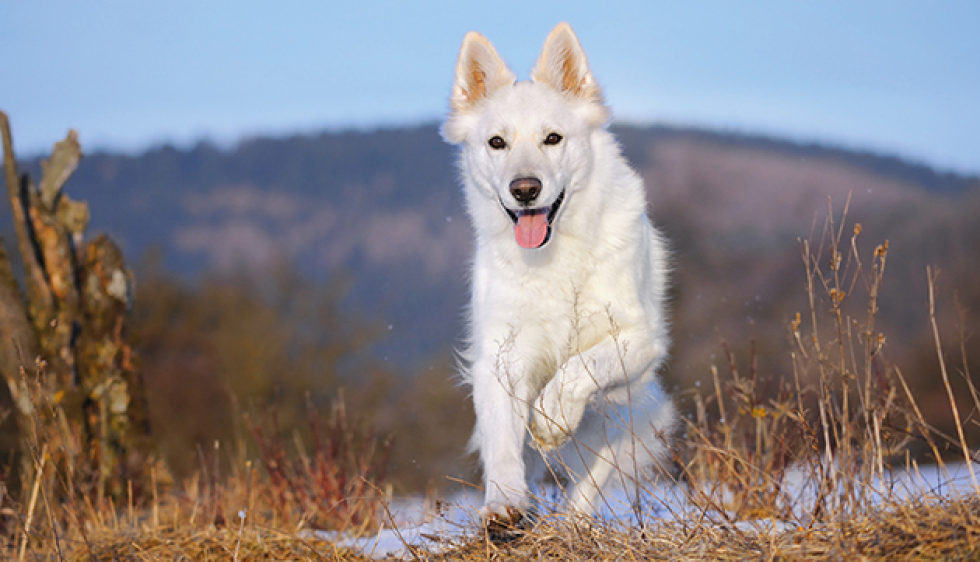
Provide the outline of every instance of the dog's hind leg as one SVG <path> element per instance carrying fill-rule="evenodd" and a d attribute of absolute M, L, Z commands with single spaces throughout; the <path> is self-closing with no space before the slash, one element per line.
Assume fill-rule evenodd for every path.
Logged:
<path fill-rule="evenodd" d="M 657 471 L 662 470 L 667 451 L 666 440 L 672 430 L 676 418 L 673 404 L 654 381 L 631 393 L 634 398 L 625 404 L 605 403 L 596 404 L 588 409 L 576 434 L 559 452 L 566 469 L 573 474 L 574 486 L 568 493 L 568 504 L 571 509 L 586 513 L 594 513 L 605 509 L 619 513 L 635 504 L 641 491 L 651 483 Z"/>
<path fill-rule="evenodd" d="M 585 415 L 577 433 L 566 445 L 561 448 L 558 456 L 565 469 L 569 474 L 574 484 L 567 492 L 567 505 L 573 511 L 585 514 L 595 513 L 606 499 L 600 496 L 616 467 L 614 460 L 616 439 L 621 439 L 621 435 L 614 437 L 612 443 L 603 430 L 602 415 L 591 408 Z"/>

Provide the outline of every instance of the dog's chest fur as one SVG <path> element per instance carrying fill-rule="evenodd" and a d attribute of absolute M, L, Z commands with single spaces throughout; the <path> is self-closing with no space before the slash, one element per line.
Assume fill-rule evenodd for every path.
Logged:
<path fill-rule="evenodd" d="M 474 275 L 471 341 L 477 345 L 499 345 L 502 350 L 521 358 L 534 387 L 539 388 L 548 382 L 568 358 L 588 349 L 610 335 L 616 313 L 611 306 L 616 294 L 625 288 L 614 284 L 592 252 L 572 247 L 579 242 L 560 238 L 547 250 L 531 254 L 514 252 L 506 243 L 496 247 L 491 243 L 477 251 Z"/>

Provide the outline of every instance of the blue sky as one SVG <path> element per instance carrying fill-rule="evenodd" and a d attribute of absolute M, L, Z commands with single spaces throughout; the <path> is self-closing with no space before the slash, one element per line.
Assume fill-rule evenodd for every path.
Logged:
<path fill-rule="evenodd" d="M 135 152 L 167 141 L 184 147 L 204 138 L 228 146 L 241 136 L 408 124 L 438 120 L 444 114 L 458 48 L 464 34 L 473 28 L 488 36 L 519 75 L 525 78 L 547 33 L 558 21 L 568 20 L 578 33 L 617 119 L 630 122 L 682 124 L 769 134 L 893 153 L 949 170 L 980 174 L 980 2 L 841 1 L 759 2 L 701 1 L 563 2 L 253 2 L 170 0 L 166 2 L 53 0 L 40 2 L 0 2 L 0 107 L 11 116 L 18 150 L 22 155 L 44 151 L 70 127 L 79 129 L 84 148 Z"/>

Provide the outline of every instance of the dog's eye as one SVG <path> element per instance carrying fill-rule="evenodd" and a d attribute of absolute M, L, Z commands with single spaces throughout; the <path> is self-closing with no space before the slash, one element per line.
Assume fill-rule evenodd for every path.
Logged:
<path fill-rule="evenodd" d="M 495 150 L 500 150 L 506 148 L 507 144 L 502 137 L 498 136 L 493 136 L 495 137 L 490 138 L 488 142 L 489 146 Z"/>
<path fill-rule="evenodd" d="M 552 132 L 552 133 L 548 134 L 544 141 L 544 145 L 556 145 L 560 143 L 563 139 L 563 138 L 560 134 Z"/>

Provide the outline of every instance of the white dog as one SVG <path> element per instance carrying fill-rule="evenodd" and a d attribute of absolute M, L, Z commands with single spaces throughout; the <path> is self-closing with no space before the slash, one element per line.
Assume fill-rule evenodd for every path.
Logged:
<path fill-rule="evenodd" d="M 530 486 L 550 475 L 558 482 L 572 481 L 566 497 L 572 509 L 592 513 L 606 484 L 632 484 L 665 455 L 664 437 L 676 421 L 673 405 L 660 389 L 656 373 L 665 358 L 669 335 L 662 302 L 667 285 L 664 241 L 647 218 L 644 186 L 640 177 L 629 167 L 612 135 L 604 128 L 610 116 L 572 27 L 562 22 L 549 35 L 528 82 L 518 80 L 485 37 L 472 31 L 465 37 L 457 63 L 449 116 L 441 131 L 447 141 L 461 146 L 460 163 L 467 208 L 476 236 L 468 346 L 463 352 L 465 381 L 472 385 L 477 422 L 471 445 L 480 452 L 486 492 L 483 514 L 491 527 L 516 524 L 531 505 Z M 528 447 L 528 428 L 537 451 Z"/>

